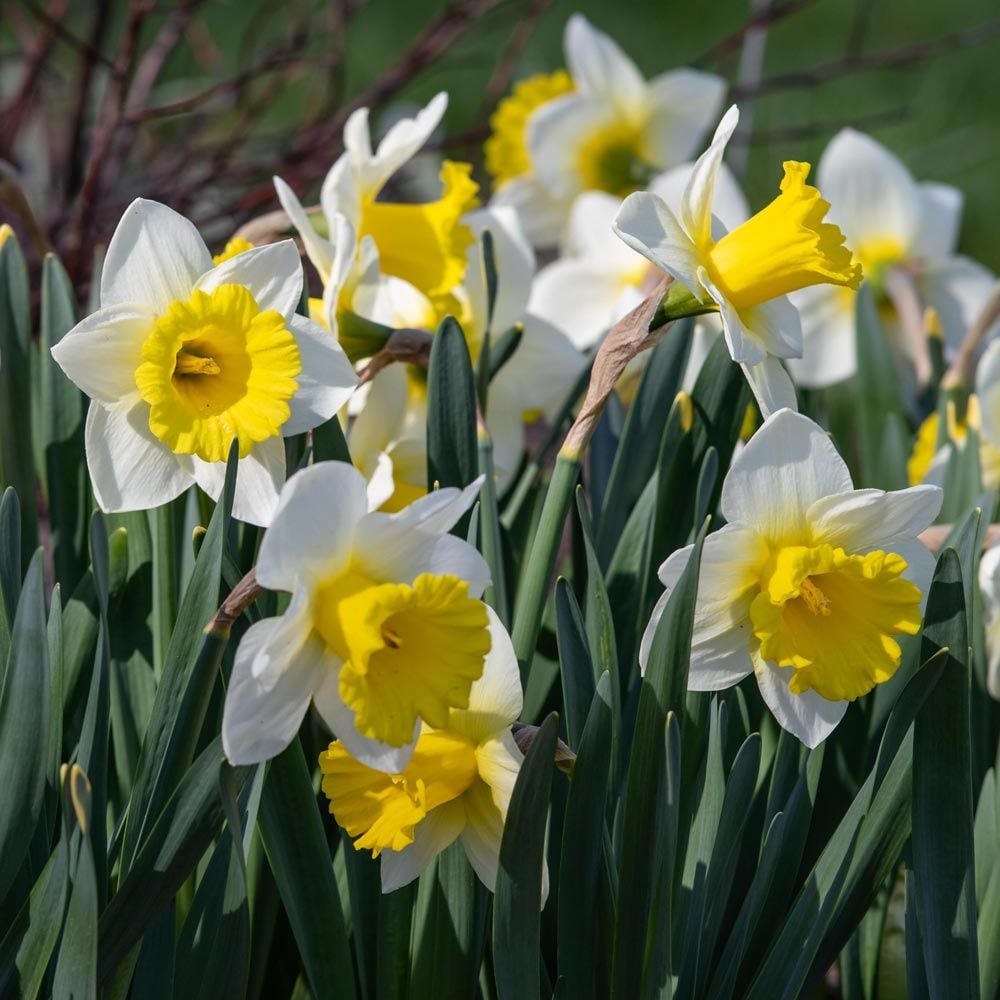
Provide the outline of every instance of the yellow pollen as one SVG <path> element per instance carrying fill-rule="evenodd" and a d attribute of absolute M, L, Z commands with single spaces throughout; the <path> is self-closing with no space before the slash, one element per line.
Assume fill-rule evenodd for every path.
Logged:
<path fill-rule="evenodd" d="M 849 555 L 842 549 L 823 543 L 814 546 L 790 545 L 777 550 L 765 569 L 760 591 L 751 604 L 750 617 L 762 659 L 793 670 L 788 689 L 798 694 L 812 689 L 828 700 L 854 700 L 893 676 L 901 661 L 901 651 L 894 635 L 918 633 L 921 621 L 919 588 L 902 576 L 908 565 L 899 554 L 877 550 L 863 555 Z"/>
<path fill-rule="evenodd" d="M 837 226 L 823 221 L 829 208 L 816 188 L 806 184 L 810 164 L 786 161 L 780 195 L 749 220 L 715 243 L 710 242 L 700 248 L 712 280 L 738 310 L 752 307 L 802 288 L 818 284 L 831 284 L 857 289 L 862 281 L 862 268 L 844 244 L 844 236 Z"/>
<path fill-rule="evenodd" d="M 236 236 L 228 241 L 223 251 L 213 257 L 213 264 L 218 265 L 242 253 L 254 248 L 254 245 L 244 238 L 239 236 Z"/>
<path fill-rule="evenodd" d="M 499 187 L 513 178 L 530 172 L 532 165 L 527 143 L 527 126 L 532 113 L 542 105 L 573 90 L 573 80 L 567 72 L 560 70 L 552 74 L 541 74 L 524 80 L 515 85 L 510 96 L 500 101 L 490 120 L 492 133 L 484 145 L 485 164 L 488 171 L 493 177 L 495 186 Z"/>
<path fill-rule="evenodd" d="M 241 459 L 258 443 L 279 435 L 290 414 L 290 401 L 298 388 L 301 360 L 296 342 L 278 311 L 260 310 L 252 294 L 242 285 L 223 285 L 210 293 L 195 290 L 187 301 L 176 300 L 154 324 L 142 348 L 142 361 L 134 375 L 141 398 L 150 405 L 149 426 L 153 434 L 177 454 L 193 454 L 208 462 L 225 461 L 232 441 L 238 440 Z"/>
<path fill-rule="evenodd" d="M 623 198 L 646 185 L 653 175 L 653 170 L 644 155 L 644 137 L 642 129 L 628 122 L 614 122 L 594 131 L 580 146 L 577 152 L 577 167 L 584 190 L 601 190 Z"/>
<path fill-rule="evenodd" d="M 358 763 L 337 740 L 320 757 L 323 790 L 330 801 L 330 812 L 355 841 L 355 850 L 370 850 L 375 858 L 383 850 L 400 851 L 414 842 L 416 826 L 433 810 L 453 802 L 465 793 L 478 778 L 476 747 L 462 735 L 446 730 L 436 730 L 423 726 L 411 760 L 403 772 L 389 775 Z"/>
<path fill-rule="evenodd" d="M 466 708 L 472 683 L 480 677 L 491 644 L 485 605 L 468 595 L 468 584 L 456 576 L 421 574 L 411 584 L 377 581 L 358 567 L 349 567 L 318 587 L 313 608 L 314 628 L 342 663 L 339 679 L 340 696 L 354 713 L 358 730 L 364 735 L 399 747 L 410 741 L 418 718 L 438 728 L 446 725 L 451 708 Z"/>

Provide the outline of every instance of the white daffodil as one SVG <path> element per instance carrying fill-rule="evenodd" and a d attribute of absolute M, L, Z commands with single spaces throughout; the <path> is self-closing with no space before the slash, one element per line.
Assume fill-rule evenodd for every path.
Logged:
<path fill-rule="evenodd" d="M 102 509 L 111 512 L 150 508 L 169 502 L 195 483 L 216 500 L 222 489 L 227 455 L 233 440 L 240 443 L 234 511 L 236 518 L 260 525 L 268 524 L 285 477 L 284 436 L 302 433 L 331 418 L 348 399 L 357 381 L 346 356 L 325 330 L 296 312 L 303 286 L 301 263 L 293 241 L 250 249 L 213 266 L 212 257 L 192 223 L 160 203 L 138 199 L 127 209 L 109 244 L 102 271 L 99 309 L 79 323 L 51 351 L 69 378 L 91 398 L 86 424 L 87 460 L 95 496 Z"/>
<path fill-rule="evenodd" d="M 901 652 L 894 635 L 917 633 L 935 560 L 916 536 L 934 520 L 941 506 L 942 491 L 934 486 L 919 486 L 900 491 L 854 490 L 848 470 L 826 433 L 808 418 L 785 409 L 769 417 L 734 461 L 722 487 L 721 512 L 728 523 L 705 540 L 697 597 L 688 687 L 695 691 L 727 689 L 754 672 L 762 697 L 780 725 L 810 747 L 818 745 L 839 723 L 849 703 L 890 678 L 900 665 Z M 676 584 L 690 556 L 691 546 L 671 554 L 658 573 L 667 590 L 657 605 L 643 639 L 640 659 L 644 667 L 667 595 Z"/>
<path fill-rule="evenodd" d="M 612 226 L 623 201 L 619 197 L 601 192 L 588 192 L 578 196 L 571 211 L 563 256 L 540 270 L 533 284 L 528 311 L 560 328 L 581 351 L 596 346 L 613 324 L 639 304 L 662 272 L 618 238 Z M 716 183 L 714 213 L 728 230 L 748 220 L 750 212 L 740 186 L 725 164 L 721 164 Z M 712 313 L 698 319 L 684 385 L 689 388 L 722 325 Z M 657 176 L 648 188 L 678 214 L 684 189 L 694 166 L 686 163 Z M 643 367 L 650 352 L 643 352 L 633 361 Z"/>
<path fill-rule="evenodd" d="M 823 220 L 829 206 L 816 188 L 806 184 L 809 164 L 785 161 L 780 195 L 756 215 L 728 233 L 713 212 L 714 190 L 725 148 L 739 120 L 735 105 L 724 115 L 709 149 L 697 161 L 682 197 L 679 219 L 663 200 L 650 192 L 636 192 L 627 198 L 615 221 L 615 230 L 629 246 L 669 273 L 699 301 L 719 308 L 725 338 L 733 359 L 741 364 L 764 416 L 786 407 L 796 409 L 796 396 L 790 379 L 779 359 L 799 356 L 803 348 L 799 314 L 788 298 L 790 292 L 819 283 L 858 288 L 862 268 L 853 261 L 839 228 Z"/>
<path fill-rule="evenodd" d="M 982 556 L 979 568 L 978 580 L 986 614 L 986 650 L 988 659 L 987 686 L 988 692 L 993 699 L 1000 700 L 1000 542 L 990 547 Z"/>
<path fill-rule="evenodd" d="M 646 81 L 635 65 L 611 38 L 594 28 L 581 14 L 574 14 L 565 25 L 564 50 L 568 71 L 526 80 L 516 86 L 511 96 L 501 102 L 491 121 L 493 132 L 485 147 L 486 164 L 495 182 L 494 204 L 514 207 L 529 237 L 536 246 L 555 244 L 560 238 L 574 198 L 583 191 L 598 190 L 622 197 L 645 186 L 654 175 L 689 159 L 697 149 L 719 111 L 727 86 L 721 77 L 689 69 L 676 69 Z"/>
<path fill-rule="evenodd" d="M 365 479 L 352 465 L 325 461 L 298 472 L 283 488 L 278 508 L 262 542 L 255 575 L 262 587 L 292 593 L 285 614 L 253 624 L 239 644 L 225 703 L 222 732 L 225 754 L 234 763 L 256 763 L 281 752 L 296 735 L 310 701 L 349 752 L 368 766 L 395 773 L 406 769 L 423 722 L 440 729 L 447 724 L 451 707 L 467 708 L 471 686 L 481 675 L 491 643 L 486 606 L 478 599 L 489 582 L 488 567 L 473 546 L 447 533 L 474 501 L 482 481 L 463 490 L 443 489 L 422 498 L 396 514 L 370 513 Z"/>
<path fill-rule="evenodd" d="M 322 786 L 338 824 L 353 838 L 356 850 L 368 850 L 381 859 L 382 892 L 390 892 L 416 879 L 436 856 L 458 839 L 478 877 L 492 892 L 495 888 L 501 838 L 513 788 L 524 757 L 513 739 L 511 725 L 521 713 L 522 697 L 519 669 L 510 639 L 493 611 L 488 609 L 491 646 L 480 678 L 473 683 L 466 708 L 452 708 L 442 726 L 423 725 L 409 763 L 395 774 L 375 770 L 356 760 L 341 741 L 333 742 L 321 756 Z"/>
<path fill-rule="evenodd" d="M 851 129 L 843 129 L 828 145 L 818 164 L 818 185 L 832 204 L 828 219 L 840 227 L 880 301 L 886 301 L 884 278 L 897 267 L 911 275 L 924 304 L 937 309 L 947 351 L 956 348 L 996 283 L 995 275 L 973 260 L 956 254 L 963 202 L 960 190 L 940 183 L 917 183 L 901 161 L 873 138 Z M 791 374 L 804 386 L 826 386 L 850 377 L 856 372 L 855 294 L 849 289 L 818 286 L 801 292 L 793 298 L 802 315 L 803 351 L 801 359 L 790 361 Z M 905 338 L 900 345 L 906 351 Z"/>

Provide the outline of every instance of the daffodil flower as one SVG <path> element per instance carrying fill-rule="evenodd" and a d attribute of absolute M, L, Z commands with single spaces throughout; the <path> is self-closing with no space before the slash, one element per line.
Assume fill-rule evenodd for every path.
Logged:
<path fill-rule="evenodd" d="M 902 658 L 896 636 L 917 634 L 935 560 L 916 536 L 937 517 L 943 496 L 939 487 L 925 485 L 894 492 L 854 490 L 848 469 L 824 431 L 803 415 L 785 409 L 769 417 L 734 461 L 722 488 L 721 511 L 728 524 L 705 540 L 697 596 L 688 687 L 695 691 L 728 689 L 753 672 L 762 697 L 780 725 L 810 747 L 816 747 L 838 725 L 849 703 L 893 676 Z M 658 570 L 666 589 L 644 635 L 640 658 L 644 667 L 664 604 L 689 559 L 691 546 L 674 553 Z"/>
<path fill-rule="evenodd" d="M 987 691 L 993 699 L 1000 700 L 1000 544 L 995 543 L 981 557 L 978 575 L 978 581 L 986 616 L 985 644 L 988 659 L 987 680 Z"/>
<path fill-rule="evenodd" d="M 357 380 L 343 351 L 318 325 L 296 313 L 303 286 L 301 263 L 292 240 L 247 250 L 216 265 L 193 224 L 164 205 L 139 199 L 127 209 L 109 244 L 102 272 L 99 310 L 79 322 L 51 351 L 69 378 L 91 398 L 86 424 L 87 461 L 95 496 L 102 509 L 109 512 L 154 508 L 171 500 L 196 483 L 214 499 L 221 493 L 230 445 L 239 442 L 239 461 L 234 508 L 236 518 L 266 526 L 285 478 L 284 436 L 302 433 L 331 418 L 351 395 Z"/>
<path fill-rule="evenodd" d="M 527 81 L 502 103 L 491 121 L 494 131 L 486 146 L 487 165 L 497 180 L 494 204 L 514 207 L 535 246 L 550 245 L 558 241 L 575 197 L 583 191 L 598 190 L 622 197 L 646 186 L 653 176 L 690 158 L 701 143 L 723 100 L 726 84 L 721 77 L 689 69 L 673 70 L 646 81 L 636 66 L 610 37 L 594 28 L 582 15 L 574 14 L 565 25 L 564 50 L 569 72 Z"/>
<path fill-rule="evenodd" d="M 956 252 L 964 197 L 958 189 L 940 183 L 917 183 L 902 161 L 873 139 L 852 129 L 844 129 L 833 138 L 821 157 L 817 170 L 818 184 L 831 203 L 829 219 L 843 231 L 878 299 L 886 303 L 884 282 L 891 269 L 901 268 L 912 277 L 922 300 L 938 312 L 947 353 L 956 349 L 997 281 L 987 268 Z M 802 316 L 803 356 L 788 363 L 794 377 L 802 386 L 823 387 L 853 376 L 857 367 L 855 322 L 856 298 L 851 289 L 815 286 L 793 296 Z M 907 348 L 905 338 L 900 338 L 904 354 Z"/>
<path fill-rule="evenodd" d="M 474 547 L 447 533 L 475 500 L 481 480 L 463 490 L 443 489 L 423 497 L 396 514 L 370 513 L 365 479 L 352 465 L 325 461 L 298 472 L 283 488 L 278 508 L 262 542 L 255 577 L 266 588 L 292 594 L 285 614 L 253 624 L 239 645 L 225 703 L 222 730 L 224 750 L 233 763 L 255 763 L 281 752 L 293 738 L 311 701 L 345 748 L 367 766 L 392 772 L 404 770 L 414 750 L 422 721 L 438 729 L 447 725 L 451 708 L 467 708 L 471 687 L 481 675 L 491 641 L 486 607 L 479 598 L 490 580 L 486 564 Z"/>
<path fill-rule="evenodd" d="M 576 198 L 570 215 L 563 255 L 540 270 L 532 287 L 527 311 L 561 329 L 580 350 L 596 346 L 613 325 L 640 303 L 662 272 L 618 238 L 612 227 L 623 200 L 603 192 L 587 192 Z M 725 164 L 721 164 L 716 181 L 714 213 L 729 230 L 748 220 L 750 212 L 740 186 Z M 715 313 L 698 317 L 683 386 L 689 390 L 722 325 Z M 683 164 L 655 177 L 648 188 L 677 213 L 694 164 Z M 650 354 L 644 351 L 629 365 L 633 375 L 639 374 Z"/>
<path fill-rule="evenodd" d="M 466 708 L 452 708 L 441 726 L 422 725 L 410 762 L 393 774 L 373 769 L 355 759 L 341 741 L 333 742 L 320 758 L 322 786 L 338 824 L 353 838 L 356 850 L 367 850 L 380 859 L 382 891 L 388 893 L 416 879 L 434 858 L 458 839 L 473 869 L 489 890 L 495 890 L 500 844 L 513 787 L 524 759 L 510 731 L 522 708 L 520 677 L 511 641 L 495 614 L 488 609 L 491 644 L 481 676 L 471 687 Z"/>
<path fill-rule="evenodd" d="M 816 188 L 806 184 L 809 164 L 786 161 L 780 195 L 756 215 L 728 233 L 713 213 L 714 190 L 723 154 L 739 119 L 735 105 L 724 115 L 709 149 L 698 160 L 683 195 L 679 219 L 653 192 L 638 192 L 627 197 L 615 221 L 615 230 L 629 246 L 669 273 L 702 303 L 714 303 L 721 315 L 725 338 L 733 359 L 741 364 L 764 416 L 786 407 L 796 409 L 795 389 L 779 359 L 800 356 L 803 347 L 799 315 L 787 294 L 818 283 L 857 288 L 863 275 L 837 227 L 823 220 L 829 207 Z"/>

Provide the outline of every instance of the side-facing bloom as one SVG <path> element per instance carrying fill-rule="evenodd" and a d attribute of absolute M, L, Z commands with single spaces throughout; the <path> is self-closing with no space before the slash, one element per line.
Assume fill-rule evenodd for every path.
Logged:
<path fill-rule="evenodd" d="M 217 265 L 191 222 L 160 203 L 138 199 L 127 209 L 110 242 L 102 271 L 99 309 L 76 325 L 51 351 L 69 378 L 91 398 L 86 425 L 86 452 L 94 493 L 101 508 L 110 512 L 155 507 L 172 500 L 195 482 L 215 499 L 221 492 L 230 444 L 240 443 L 234 514 L 244 521 L 267 525 L 285 478 L 284 436 L 302 433 L 331 418 L 351 395 L 357 380 L 343 351 L 319 325 L 296 313 L 303 287 L 301 263 L 292 240 L 240 252 Z"/>
<path fill-rule="evenodd" d="M 492 892 L 495 887 L 501 838 L 513 788 L 524 757 L 513 739 L 511 725 L 521 713 L 522 697 L 519 670 L 510 639 L 493 611 L 488 608 L 491 645 L 481 677 L 473 683 L 466 708 L 452 708 L 441 726 L 433 728 L 424 722 L 409 762 L 393 774 L 375 770 L 356 760 L 341 741 L 336 741 L 321 755 L 322 787 L 338 824 L 353 838 L 356 850 L 368 850 L 381 859 L 382 892 L 392 891 L 416 879 L 432 860 L 458 838 L 477 876 Z"/>
<path fill-rule="evenodd" d="M 795 391 L 780 359 L 801 355 L 802 332 L 798 313 L 787 294 L 818 283 L 857 288 L 863 275 L 837 227 L 823 220 L 829 207 L 816 188 L 806 183 L 810 165 L 787 160 L 779 196 L 745 223 L 728 233 L 713 214 L 714 189 L 724 151 L 739 119 L 735 105 L 724 115 L 709 149 L 698 160 L 683 195 L 679 217 L 653 192 L 637 192 L 627 198 L 615 221 L 615 230 L 629 246 L 669 273 L 702 303 L 714 303 L 721 315 L 726 341 L 733 359 L 741 364 L 765 417 L 783 407 L 796 408 Z"/>
<path fill-rule="evenodd" d="M 447 725 L 451 707 L 467 708 L 472 685 L 481 675 L 491 641 L 486 607 L 479 598 L 490 580 L 487 565 L 473 546 L 447 533 L 474 501 L 482 481 L 463 490 L 443 489 L 422 498 L 394 515 L 369 511 L 366 480 L 351 464 L 324 461 L 295 474 L 286 485 L 257 557 L 256 578 L 263 587 L 292 594 L 285 614 L 253 624 L 239 645 L 225 704 L 222 730 L 224 750 L 233 763 L 255 763 L 281 752 L 293 738 L 311 701 L 348 752 L 368 766 L 396 773 L 404 770 L 413 753 L 422 721 L 438 729 Z"/>
<path fill-rule="evenodd" d="M 956 349 L 996 283 L 995 275 L 972 259 L 956 254 L 964 198 L 957 188 L 938 183 L 918 183 L 898 157 L 869 136 L 848 128 L 838 133 L 827 146 L 817 168 L 818 185 L 832 203 L 828 218 L 844 232 L 880 305 L 888 308 L 883 314 L 890 322 L 890 333 L 895 335 L 895 315 L 885 291 L 885 277 L 898 267 L 911 277 L 923 302 L 937 310 L 947 353 Z M 809 387 L 826 386 L 853 376 L 857 366 L 855 322 L 856 297 L 850 289 L 819 286 L 805 290 L 793 298 L 802 315 L 803 351 L 801 359 L 789 362 L 795 381 Z M 906 338 L 899 337 L 903 355 L 909 350 Z"/>
<path fill-rule="evenodd" d="M 979 568 L 978 581 L 986 614 L 986 624 L 985 641 L 988 660 L 987 679 L 987 691 L 993 699 L 1000 700 L 1000 543 L 995 543 L 982 556 Z"/>
<path fill-rule="evenodd" d="M 682 68 L 645 80 L 636 66 L 610 37 L 594 28 L 582 15 L 574 14 L 565 25 L 564 48 L 568 72 L 523 82 L 499 107 L 491 122 L 493 134 L 486 144 L 487 166 L 496 180 L 494 203 L 514 207 L 535 246 L 550 245 L 559 240 L 575 195 L 588 190 L 604 191 L 622 197 L 645 186 L 654 175 L 689 159 L 701 143 L 722 102 L 726 87 L 722 77 Z"/>
<path fill-rule="evenodd" d="M 734 461 L 722 488 L 721 511 L 728 524 L 705 540 L 697 595 L 688 687 L 692 690 L 711 691 L 729 688 L 754 672 L 762 697 L 780 725 L 813 748 L 836 727 L 850 702 L 893 676 L 902 658 L 896 636 L 917 634 L 935 560 L 916 536 L 937 517 L 943 495 L 938 487 L 927 485 L 894 492 L 854 489 L 847 467 L 825 432 L 805 416 L 785 409 L 769 417 Z M 676 584 L 690 556 L 691 546 L 671 554 L 658 573 L 668 592 L 659 601 L 642 641 L 641 661 L 644 667 L 667 595 Z"/>

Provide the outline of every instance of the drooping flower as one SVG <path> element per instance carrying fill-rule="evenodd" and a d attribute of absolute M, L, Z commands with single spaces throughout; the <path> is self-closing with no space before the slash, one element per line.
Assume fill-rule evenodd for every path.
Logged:
<path fill-rule="evenodd" d="M 332 417 L 351 395 L 357 380 L 344 353 L 318 325 L 296 313 L 303 285 L 301 264 L 292 240 L 247 250 L 216 265 L 192 223 L 160 203 L 138 199 L 126 211 L 111 240 L 102 270 L 100 309 L 80 322 L 51 351 L 69 378 L 91 398 L 86 425 L 87 458 L 94 492 L 101 509 L 111 512 L 155 507 L 172 500 L 195 482 L 215 499 L 221 492 L 229 446 L 238 440 L 240 457 L 233 514 L 242 520 L 267 525 L 285 478 L 284 436 L 302 433 Z"/>
<path fill-rule="evenodd" d="M 803 415 L 784 409 L 770 416 L 734 461 L 723 487 L 720 510 L 728 523 L 705 540 L 698 590 L 688 685 L 691 690 L 708 691 L 726 689 L 754 672 L 762 697 L 780 725 L 813 748 L 838 725 L 849 703 L 893 676 L 901 661 L 897 636 L 917 633 L 935 560 L 916 536 L 936 518 L 943 495 L 938 487 L 926 485 L 895 492 L 853 489 L 848 469 L 824 431 Z M 665 601 L 690 557 L 691 546 L 674 553 L 660 568 L 659 577 L 668 589 L 653 614 L 642 643 L 641 661 L 644 666 Z"/>
<path fill-rule="evenodd" d="M 422 498 L 395 514 L 370 513 L 365 479 L 352 465 L 324 461 L 298 472 L 285 486 L 277 510 L 261 544 L 255 575 L 262 587 L 292 593 L 286 613 L 253 624 L 239 645 L 225 704 L 222 732 L 225 752 L 233 763 L 255 763 L 279 753 L 294 737 L 311 700 L 348 752 L 369 766 L 393 772 L 403 771 L 413 752 L 422 721 L 439 729 L 447 724 L 451 707 L 466 708 L 473 683 L 479 678 L 491 643 L 486 606 L 478 599 L 490 580 L 485 562 L 472 546 L 447 533 L 479 493 L 480 480 L 464 490 L 443 489 Z"/>
<path fill-rule="evenodd" d="M 335 741 L 321 756 L 322 786 L 338 824 L 353 837 L 356 850 L 368 850 L 381 860 L 382 892 L 392 891 L 416 879 L 434 858 L 458 839 L 479 879 L 493 892 L 495 886 L 501 838 L 513 788 L 524 757 L 511 734 L 511 725 L 521 713 L 522 697 L 519 672 L 511 641 L 494 612 L 488 608 L 491 643 L 481 677 L 472 684 L 466 708 L 452 708 L 443 726 L 433 728 L 424 722 L 409 762 L 393 774 L 375 770 L 356 760 L 341 741 Z"/>
<path fill-rule="evenodd" d="M 728 233 L 713 215 L 714 188 L 725 149 L 739 119 L 735 105 L 724 115 L 709 149 L 698 160 L 683 195 L 679 219 L 653 192 L 638 192 L 628 197 L 618 215 L 614 228 L 628 245 L 670 274 L 703 303 L 713 302 L 721 314 L 726 341 L 734 360 L 741 364 L 765 417 L 783 407 L 796 408 L 795 390 L 779 359 L 799 356 L 803 348 L 799 314 L 788 298 L 789 293 L 818 283 L 857 289 L 863 275 L 837 226 L 824 221 L 829 205 L 815 188 L 806 183 L 810 165 L 787 160 L 779 196 L 752 218 Z"/>
<path fill-rule="evenodd" d="M 891 269 L 900 268 L 913 278 L 922 301 L 938 311 L 947 355 L 958 346 L 997 281 L 990 271 L 972 259 L 956 254 L 964 196 L 958 189 L 939 183 L 917 183 L 903 163 L 875 139 L 849 128 L 838 133 L 823 152 L 817 172 L 819 186 L 831 203 L 829 218 L 844 232 L 880 305 L 886 307 L 892 336 L 895 316 L 885 290 L 885 280 Z M 797 294 L 793 300 L 802 314 L 803 356 L 788 363 L 794 377 L 802 386 L 823 387 L 853 376 L 857 367 L 855 320 L 856 297 L 851 289 L 816 286 Z M 908 353 L 906 338 L 899 338 L 902 355 Z"/>
<path fill-rule="evenodd" d="M 611 38 L 594 28 L 582 15 L 574 14 L 565 25 L 564 50 L 569 73 L 523 81 L 499 107 L 491 123 L 494 131 L 486 146 L 487 163 L 497 182 L 494 202 L 515 208 L 528 236 L 537 247 L 558 242 L 575 197 L 583 191 L 596 190 L 622 197 L 645 186 L 654 175 L 687 160 L 694 153 L 719 109 L 727 86 L 721 77 L 689 69 L 673 70 L 646 81 L 635 65 Z"/>

